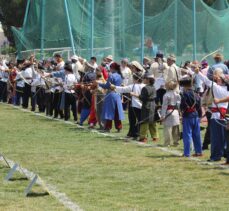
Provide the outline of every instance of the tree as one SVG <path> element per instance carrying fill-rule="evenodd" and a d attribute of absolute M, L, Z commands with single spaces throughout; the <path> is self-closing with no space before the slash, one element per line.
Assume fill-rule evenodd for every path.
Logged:
<path fill-rule="evenodd" d="M 23 22 L 26 5 L 27 0 L 0 0 L 0 21 L 1 21 L 5 36 L 7 37 L 10 43 L 10 45 L 14 46 L 14 41 L 13 34 L 11 30 L 11 26 L 20 27 L 22 26 Z"/>

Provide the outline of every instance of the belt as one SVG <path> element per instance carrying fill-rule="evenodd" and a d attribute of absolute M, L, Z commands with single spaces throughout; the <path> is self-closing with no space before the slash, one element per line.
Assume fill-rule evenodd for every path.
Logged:
<path fill-rule="evenodd" d="M 187 108 L 185 112 L 190 113 L 196 112 L 196 109 L 194 108 Z"/>
<path fill-rule="evenodd" d="M 222 108 L 221 106 L 221 108 L 217 108 L 213 107 L 212 109 L 211 107 L 211 112 L 214 113 L 220 113 L 220 119 L 224 119 L 226 117 L 227 109 L 226 108 Z"/>
<path fill-rule="evenodd" d="M 177 109 L 177 107 L 172 105 L 168 105 L 167 110 L 173 110 Z"/>
<path fill-rule="evenodd" d="M 31 77 L 27 77 L 24 79 L 28 80 L 32 80 L 32 78 Z"/>

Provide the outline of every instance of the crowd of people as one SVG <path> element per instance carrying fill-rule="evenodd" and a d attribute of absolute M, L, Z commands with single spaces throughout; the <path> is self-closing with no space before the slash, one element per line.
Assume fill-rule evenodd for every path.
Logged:
<path fill-rule="evenodd" d="M 154 59 L 145 57 L 142 65 L 136 61 L 130 61 L 125 58 L 118 62 L 114 61 L 111 54 L 103 59 L 99 66 L 96 57 L 92 57 L 88 61 L 74 54 L 69 61 L 65 61 L 60 54 L 55 54 L 53 58 L 37 62 L 33 55 L 28 59 L 13 62 L 3 59 L 0 63 L 0 101 L 28 109 L 31 102 L 31 111 L 43 112 L 48 116 L 69 120 L 71 114 L 76 124 L 83 125 L 87 124 L 91 128 L 96 128 L 107 134 L 112 130 L 112 121 L 118 133 L 122 130 L 122 121 L 125 117 L 125 110 L 128 110 L 129 129 L 126 139 L 135 139 L 145 144 L 150 139 L 156 143 L 160 138 L 164 140 L 164 146 L 178 146 L 182 137 L 184 146 L 183 157 L 197 156 L 203 156 L 203 152 L 211 145 L 210 162 L 219 161 L 226 156 L 226 164 L 229 164 L 229 119 L 227 115 L 229 98 L 229 63 L 224 61 L 223 55 L 219 53 L 214 55 L 215 65 L 209 66 L 206 60 L 200 62 L 196 61 L 186 61 L 184 65 L 179 68 L 176 64 L 176 56 L 172 54 L 165 59 L 163 53 L 158 52 Z M 203 118 L 207 118 L 207 126 L 203 142 L 201 138 L 201 122 Z M 163 136 L 159 137 L 158 124 L 163 124 Z M 195 152 L 191 154 L 192 145 Z"/>

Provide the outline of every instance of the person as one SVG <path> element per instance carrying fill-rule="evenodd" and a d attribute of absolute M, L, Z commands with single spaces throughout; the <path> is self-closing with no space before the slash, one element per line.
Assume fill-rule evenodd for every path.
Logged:
<path fill-rule="evenodd" d="M 93 56 L 93 57 L 90 58 L 90 63 L 93 67 L 95 71 L 97 67 L 98 69 L 97 58 Z"/>
<path fill-rule="evenodd" d="M 114 62 L 110 65 L 110 70 L 111 72 L 106 83 L 98 83 L 99 86 L 107 90 L 107 93 L 104 99 L 103 107 L 102 118 L 105 122 L 104 132 L 109 132 L 112 128 L 112 121 L 113 119 L 115 123 L 115 127 L 117 130 L 117 132 L 120 132 L 122 128 L 122 122 L 121 122 L 124 118 L 124 114 L 120 95 L 112 89 L 111 85 L 120 86 L 123 82 L 123 78 L 121 72 L 120 66 L 118 63 Z"/>
<path fill-rule="evenodd" d="M 58 64 L 54 68 L 52 72 L 51 73 L 47 73 L 46 72 L 45 77 L 50 77 L 54 78 L 55 83 L 52 88 L 51 90 L 53 98 L 52 101 L 52 105 L 50 113 L 52 114 L 54 109 L 54 114 L 53 118 L 58 118 L 58 115 L 62 120 L 64 117 L 63 106 L 60 105 L 63 104 L 64 106 L 64 96 L 63 87 L 60 86 L 63 82 L 65 78 L 65 72 L 64 68 L 63 61 L 59 55 L 60 54 L 56 54 L 55 57 Z"/>
<path fill-rule="evenodd" d="M 64 108 L 64 117 L 65 121 L 68 121 L 70 117 L 70 105 L 71 107 L 72 112 L 74 120 L 75 121 L 77 121 L 77 113 L 76 102 L 76 98 L 74 95 L 74 93 L 73 86 L 76 81 L 75 75 L 73 73 L 72 66 L 70 63 L 66 63 L 64 67 L 65 73 L 65 78 L 63 86 L 64 90 L 65 99 Z"/>
<path fill-rule="evenodd" d="M 79 71 L 82 65 L 79 61 L 79 57 L 77 55 L 73 55 L 71 58 L 72 66 L 73 74 L 74 74 L 76 79 L 78 80 L 76 81 L 80 81 L 80 75 Z"/>
<path fill-rule="evenodd" d="M 227 115 L 226 118 L 227 122 L 226 133 L 226 162 L 222 165 L 229 165 L 229 115 Z M 225 102 L 229 103 L 229 96 L 227 96 L 227 97 L 219 99 L 215 98 L 214 101 L 214 103 L 218 105 L 220 103 L 227 103 Z"/>
<path fill-rule="evenodd" d="M 211 110 L 212 114 L 211 121 L 211 135 L 210 133 L 211 139 L 211 152 L 210 159 L 207 161 L 211 162 L 220 161 L 224 154 L 224 149 L 226 141 L 225 115 L 226 115 L 227 110 L 228 106 L 228 102 L 224 102 L 220 103 L 217 106 L 213 101 Z M 229 92 L 226 85 L 224 80 L 225 76 L 222 69 L 218 68 L 216 68 L 213 73 L 213 79 L 214 81 L 209 80 L 208 77 L 204 76 L 200 71 L 196 70 L 196 74 L 198 74 L 201 79 L 206 85 L 207 86 L 211 88 L 211 91 L 214 98 L 220 98 L 218 99 L 224 98 L 224 97 L 229 95 Z"/>
<path fill-rule="evenodd" d="M 168 64 L 163 61 L 163 57 L 164 57 L 163 53 L 159 52 L 156 55 L 155 62 L 153 62 L 150 68 L 149 73 L 154 75 L 155 77 L 155 87 L 157 92 L 158 104 L 161 105 L 162 105 L 162 102 L 163 96 L 165 93 L 166 92 L 165 87 L 165 79 L 168 69 Z"/>
<path fill-rule="evenodd" d="M 83 97 L 82 101 L 82 107 L 81 112 L 79 125 L 81 125 L 82 126 L 85 120 L 89 117 L 90 113 L 90 111 L 92 104 L 92 94 L 90 90 L 87 86 L 88 85 L 94 81 L 96 80 L 96 74 L 94 70 L 94 68 L 90 63 L 86 62 L 85 65 L 85 74 L 82 78 L 82 81 L 83 85 L 80 85 L 82 96 Z"/>
<path fill-rule="evenodd" d="M 108 72 L 110 71 L 110 66 L 114 61 L 113 60 L 113 56 L 112 55 L 108 55 L 108 56 L 104 58 L 105 66 L 105 67 Z"/>
<path fill-rule="evenodd" d="M 143 68 L 147 71 L 149 71 L 152 63 L 153 61 L 148 57 L 144 57 L 143 60 Z"/>
<path fill-rule="evenodd" d="M 128 63 L 129 63 L 128 59 L 125 58 L 121 60 L 121 71 L 123 78 L 123 86 L 127 86 L 127 85 L 131 84 L 132 80 L 132 73 L 129 67 L 128 68 Z M 123 105 L 123 109 L 126 110 L 127 110 L 128 105 L 129 101 L 128 102 L 129 95 L 127 93 L 123 93 L 122 97 Z"/>
<path fill-rule="evenodd" d="M 132 96 L 130 100 L 128 111 L 129 126 L 129 130 L 127 136 L 127 138 L 133 138 L 135 139 L 140 136 L 139 135 L 140 124 L 139 123 L 141 119 L 141 110 L 142 104 L 138 97 Z M 140 96 L 142 88 L 146 85 L 142 83 L 142 74 L 140 73 L 134 73 L 133 76 L 133 84 L 131 84 L 127 86 L 116 86 L 115 88 L 116 92 L 121 93 L 130 93 L 132 92 Z"/>
<path fill-rule="evenodd" d="M 200 118 L 202 115 L 201 104 L 201 100 L 199 96 L 192 89 L 192 78 L 189 76 L 184 76 L 180 81 L 180 86 L 184 88 L 181 97 L 181 102 L 180 107 L 182 114 L 183 139 L 184 147 L 184 151 L 183 156 L 186 157 L 190 157 L 191 152 L 190 147 L 193 140 L 195 154 L 193 154 L 194 157 L 198 157 L 202 156 L 201 140 L 200 127 Z"/>
<path fill-rule="evenodd" d="M 181 99 L 180 95 L 176 92 L 175 91 L 175 90 L 177 86 L 177 82 L 174 81 L 170 81 L 166 83 L 166 93 L 163 97 L 163 102 L 161 112 L 161 122 L 162 120 L 164 126 L 163 130 L 164 138 L 164 146 L 170 146 L 173 141 L 173 143 L 174 147 L 179 145 L 180 133 L 179 127 L 180 123 L 179 112 L 178 110 L 180 105 Z"/>
<path fill-rule="evenodd" d="M 25 110 L 26 109 L 28 108 L 29 100 L 30 99 L 32 99 L 31 84 L 32 83 L 33 75 L 32 65 L 30 61 L 25 61 L 23 65 L 22 71 L 21 75 L 24 80 L 25 84 L 24 82 L 23 93 L 24 93 L 23 96 L 23 101 L 22 106 Z M 32 105 L 32 100 L 31 101 L 31 107 Z"/>
<path fill-rule="evenodd" d="M 56 64 L 55 69 L 56 71 L 63 70 L 65 63 L 61 55 L 59 54 L 55 54 L 54 57 L 55 62 L 56 60 Z"/>
<path fill-rule="evenodd" d="M 9 104 L 15 104 L 16 98 L 16 85 L 15 81 L 17 74 L 17 70 L 12 61 L 10 61 L 7 65 L 9 69 L 9 81 L 8 79 L 9 89 L 10 93 L 8 101 Z"/>
<path fill-rule="evenodd" d="M 128 66 L 129 61 L 127 60 L 129 59 L 125 58 L 121 60 L 121 71 L 123 78 L 123 85 L 126 86 L 130 84 L 131 83 L 132 73 L 129 67 Z"/>
<path fill-rule="evenodd" d="M 170 82 L 168 81 L 172 80 L 177 82 L 177 86 L 175 90 L 178 92 L 179 92 L 179 80 L 181 75 L 180 70 L 176 65 L 176 59 L 175 55 L 171 54 L 167 59 L 167 63 L 169 67 L 168 68 L 167 74 L 165 76 L 165 82 Z"/>
<path fill-rule="evenodd" d="M 207 76 L 210 80 L 213 80 L 214 71 L 219 68 L 222 69 L 223 73 L 226 75 L 228 75 L 229 74 L 229 70 L 227 66 L 223 63 L 224 58 L 222 54 L 218 53 L 213 56 L 215 63 L 214 65 L 213 65 L 208 69 Z"/>
<path fill-rule="evenodd" d="M 191 77 L 192 75 L 193 81 L 193 88 L 195 92 L 201 96 L 203 95 L 204 89 L 204 84 L 202 80 L 200 80 L 199 76 L 195 74 L 194 75 L 194 70 L 198 64 L 198 68 L 202 68 L 201 67 L 198 61 L 194 61 L 189 65 L 191 66 L 191 70 L 188 71 L 190 72 L 188 72 Z"/>
<path fill-rule="evenodd" d="M 0 103 L 1 101 L 5 103 L 7 102 L 7 100 L 8 90 L 7 85 L 9 78 L 9 73 L 8 68 L 4 61 L 3 62 L 3 63 L 0 68 Z"/>
<path fill-rule="evenodd" d="M 94 86 L 91 86 L 92 90 L 91 91 L 93 95 L 91 104 L 92 104 L 90 111 L 89 123 L 91 128 L 93 129 L 97 122 L 100 128 L 98 129 L 102 130 L 104 127 L 104 123 L 101 117 L 103 106 L 103 100 L 105 92 L 105 90 L 100 87 L 96 87 L 98 88 L 93 90 Z M 96 68 L 96 81 L 100 83 L 106 83 L 106 81 L 104 78 L 102 70 L 102 69 L 101 65 L 100 67 Z"/>
<path fill-rule="evenodd" d="M 140 126 L 140 137 L 139 141 L 143 143 L 147 143 L 147 137 L 148 129 L 150 132 L 150 136 L 151 134 L 152 141 L 154 141 L 158 140 L 158 134 L 156 134 L 156 124 L 154 120 L 155 110 L 156 88 L 155 90 L 154 84 L 155 80 L 154 75 L 147 73 L 146 73 L 144 77 L 144 82 L 146 86 L 142 88 L 140 96 L 138 93 L 131 92 L 131 96 L 138 97 L 142 103 L 141 114 L 141 121 L 139 122 Z"/>
<path fill-rule="evenodd" d="M 138 62 L 136 61 L 132 61 L 130 64 L 130 69 L 131 67 L 132 74 L 139 72 L 144 75 L 146 71 L 145 70 L 142 65 Z"/>
<path fill-rule="evenodd" d="M 203 60 L 201 63 L 201 71 L 203 74 L 203 75 L 207 76 L 208 71 L 210 67 L 207 60 Z"/>
<path fill-rule="evenodd" d="M 17 74 L 15 79 L 16 85 L 16 95 L 15 104 L 16 106 L 20 106 L 23 98 L 23 90 L 25 82 L 24 81 L 21 76 L 22 72 L 21 71 L 21 65 L 19 65 L 18 68 Z"/>

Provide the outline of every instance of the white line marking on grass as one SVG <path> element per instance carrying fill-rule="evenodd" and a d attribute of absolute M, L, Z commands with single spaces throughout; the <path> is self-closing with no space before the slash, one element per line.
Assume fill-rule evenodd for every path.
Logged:
<path fill-rule="evenodd" d="M 31 113 L 37 116 L 38 116 L 52 120 L 61 122 L 66 124 L 73 125 L 78 128 L 80 128 L 91 132 L 92 133 L 96 133 L 96 134 L 104 136 L 113 138 L 119 140 L 126 140 L 125 138 L 121 137 L 117 137 L 117 136 L 105 133 L 102 133 L 96 130 L 92 130 L 85 127 L 81 126 L 69 121 L 65 121 L 61 119 L 55 119 L 39 113 L 35 113 L 31 111 L 15 106 L 7 104 L 8 105 L 19 110 L 26 112 Z M 181 152 L 176 150 L 172 150 L 166 147 L 161 147 L 157 145 L 148 144 L 144 144 L 136 141 L 132 141 L 130 142 L 126 142 L 129 143 L 134 144 L 138 146 L 145 147 L 149 147 L 159 149 L 162 151 L 178 156 L 182 156 L 182 154 Z M 229 166 L 224 166 L 218 163 L 204 161 L 194 157 L 189 157 L 188 160 L 198 162 L 196 163 L 204 165 L 215 166 L 224 169 L 229 169 Z"/>
<path fill-rule="evenodd" d="M 61 122 L 62 123 L 63 123 L 76 126 L 78 128 L 80 128 L 91 132 L 92 133 L 93 133 L 107 137 L 110 137 L 119 140 L 124 140 L 126 141 L 126 139 L 122 137 L 117 137 L 117 136 L 105 133 L 102 133 L 96 130 L 89 129 L 83 126 L 81 126 L 69 121 L 65 121 L 61 119 L 57 119 L 44 115 L 40 113 L 35 113 L 29 110 L 18 107 L 13 105 L 7 104 L 5 105 L 7 105 L 22 111 L 34 114 L 34 115 L 42 117 L 48 119 Z M 181 152 L 176 150 L 172 150 L 166 147 L 161 147 L 157 145 L 153 144 L 146 144 L 135 141 L 130 141 L 132 142 L 126 142 L 128 143 L 134 144 L 141 147 L 149 147 L 159 149 L 162 151 L 178 156 L 178 157 L 182 156 L 182 154 Z M 189 157 L 188 160 L 198 162 L 196 163 L 204 165 L 215 166 L 224 169 L 229 169 L 229 166 L 224 166 L 218 163 L 204 161 L 194 157 Z"/>
<path fill-rule="evenodd" d="M 53 196 L 62 204 L 67 208 L 70 210 L 75 211 L 82 211 L 82 209 L 76 204 L 69 199 L 65 193 L 62 193 L 57 190 L 56 187 L 53 186 L 45 182 L 37 174 L 38 178 L 35 184 L 37 184 L 44 188 L 49 194 Z M 22 174 L 23 174 L 30 180 L 32 180 L 36 174 L 32 172 L 27 169 L 22 167 L 19 164 L 19 166 L 16 170 Z M 11 169 L 14 166 L 15 162 L 6 158 L 6 160 L 9 164 Z M 0 161 L 4 161 L 5 160 L 1 157 L 0 156 Z"/>

